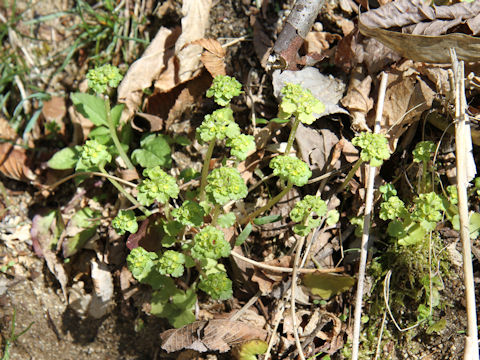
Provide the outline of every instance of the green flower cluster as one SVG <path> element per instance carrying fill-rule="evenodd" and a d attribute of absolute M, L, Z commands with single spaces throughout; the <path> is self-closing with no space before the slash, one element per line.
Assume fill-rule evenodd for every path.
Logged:
<path fill-rule="evenodd" d="M 378 134 L 374 133 L 364 132 L 357 136 L 352 140 L 352 144 L 361 148 L 362 150 L 360 156 L 363 162 L 369 162 L 371 166 L 376 167 L 381 166 L 384 160 L 388 159 L 390 157 L 390 153 L 388 143 L 386 137 L 382 134 Z"/>
<path fill-rule="evenodd" d="M 212 226 L 207 226 L 194 236 L 194 243 L 191 249 L 191 256 L 199 260 L 216 259 L 223 257 L 229 257 L 231 249 L 229 244 L 224 237 L 224 233 L 220 230 Z"/>
<path fill-rule="evenodd" d="M 429 193 L 421 194 L 414 200 L 415 205 L 415 209 L 412 215 L 412 218 L 420 223 L 421 226 L 428 231 L 434 230 L 436 223 L 442 219 L 442 214 L 445 209 L 443 203 L 442 198 L 434 192 Z"/>
<path fill-rule="evenodd" d="M 135 214 L 133 210 L 120 210 L 117 215 L 112 221 L 112 225 L 113 227 L 119 235 L 123 235 L 127 232 L 136 233 L 138 229 L 138 225 Z"/>
<path fill-rule="evenodd" d="M 290 212 L 290 217 L 293 221 L 301 223 L 296 225 L 295 225 L 293 229 L 295 233 L 302 236 L 306 236 L 311 230 L 320 225 L 322 218 L 327 212 L 327 206 L 325 202 L 319 197 L 314 196 L 310 195 L 306 195 L 302 200 L 296 203 L 294 207 Z"/>
<path fill-rule="evenodd" d="M 306 184 L 308 180 L 312 175 L 311 171 L 306 163 L 296 157 L 292 157 L 284 155 L 279 155 L 272 159 L 269 165 L 273 170 L 274 175 L 279 177 L 283 180 L 287 180 L 297 186 L 302 186 Z"/>
<path fill-rule="evenodd" d="M 130 253 L 127 257 L 127 265 L 132 274 L 137 280 L 141 282 L 150 275 L 151 270 L 155 265 L 158 258 L 157 254 L 153 252 L 149 252 L 140 246 L 136 248 L 132 249 Z"/>
<path fill-rule="evenodd" d="M 233 168 L 225 167 L 215 168 L 208 176 L 207 179 L 208 185 L 204 188 L 210 202 L 216 204 L 223 205 L 232 200 L 238 200 L 244 198 L 248 193 L 247 187 L 238 170 Z"/>
<path fill-rule="evenodd" d="M 141 205 L 149 206 L 156 200 L 162 204 L 166 204 L 170 198 L 177 198 L 179 193 L 179 188 L 176 183 L 175 178 L 169 175 L 158 166 L 152 168 L 143 170 L 143 176 L 146 178 L 137 186 L 138 192 L 137 198 Z"/>
<path fill-rule="evenodd" d="M 205 215 L 205 210 L 197 203 L 186 199 L 180 207 L 173 210 L 172 214 L 177 221 L 186 226 L 201 226 L 203 223 L 203 219 Z"/>
<path fill-rule="evenodd" d="M 397 195 L 388 196 L 388 200 L 382 202 L 380 208 L 379 217 L 384 220 L 395 220 L 399 218 L 402 219 L 407 215 L 407 211 L 404 203 Z"/>
<path fill-rule="evenodd" d="M 222 108 L 215 111 L 211 114 L 204 117 L 204 120 L 197 130 L 197 135 L 200 140 L 204 142 L 209 142 L 213 140 L 222 140 L 226 137 L 233 138 L 240 134 L 240 129 L 237 123 L 234 121 L 232 108 Z"/>
<path fill-rule="evenodd" d="M 413 151 L 414 161 L 415 162 L 427 162 L 429 161 L 432 154 L 435 150 L 435 144 L 431 141 L 423 141 L 418 143 Z"/>
<path fill-rule="evenodd" d="M 173 277 L 179 277 L 183 275 L 184 271 L 184 266 L 186 259 L 185 255 L 176 251 L 171 250 L 167 250 L 162 254 L 158 260 L 157 264 L 157 268 L 160 274 L 165 275 L 170 275 Z"/>
<path fill-rule="evenodd" d="M 86 76 L 88 81 L 88 87 L 98 94 L 102 94 L 106 93 L 108 87 L 116 88 L 122 79 L 123 77 L 120 73 L 119 69 L 115 66 L 108 64 L 104 64 L 106 65 L 89 70 Z"/>
<path fill-rule="evenodd" d="M 79 163 L 85 168 L 94 168 L 104 164 L 109 163 L 112 159 L 112 157 L 108 150 L 107 146 L 104 145 L 95 140 L 87 140 L 83 146 L 81 151 Z"/>
<path fill-rule="evenodd" d="M 200 289 L 211 296 L 214 300 L 226 300 L 232 297 L 233 292 L 232 289 L 232 281 L 230 280 L 225 272 L 216 272 L 207 275 L 205 279 L 202 276 L 199 286 Z"/>
<path fill-rule="evenodd" d="M 313 95 L 308 89 L 304 89 L 299 85 L 290 83 L 286 83 L 282 90 L 283 97 L 280 105 L 279 118 L 284 119 L 289 119 L 292 115 L 294 116 L 303 123 L 310 125 L 319 117 L 319 115 L 325 111 L 325 106 L 317 99 Z"/>
<path fill-rule="evenodd" d="M 231 147 L 231 154 L 241 161 L 245 160 L 249 152 L 254 151 L 256 148 L 255 141 L 254 137 L 250 135 L 241 134 L 233 138 L 227 139 L 226 146 Z"/>
<path fill-rule="evenodd" d="M 214 101 L 221 106 L 225 106 L 229 104 L 232 98 L 241 94 L 241 84 L 234 78 L 229 76 L 223 75 L 219 75 L 214 78 L 211 87 L 207 90 L 206 97 L 214 97 Z"/>

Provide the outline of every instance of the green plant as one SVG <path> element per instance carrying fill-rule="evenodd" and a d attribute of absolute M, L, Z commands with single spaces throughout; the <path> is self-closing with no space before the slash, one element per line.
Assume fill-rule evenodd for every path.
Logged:
<path fill-rule="evenodd" d="M 16 327 L 16 310 L 14 307 L 11 323 L 11 328 L 10 335 L 8 338 L 4 338 L 5 343 L 4 343 L 3 347 L 3 351 L 2 360 L 9 360 L 10 358 L 10 348 L 20 336 L 24 335 L 25 333 L 29 331 L 34 322 L 32 322 L 23 330 L 19 333 L 17 334 L 15 333 Z"/>
<path fill-rule="evenodd" d="M 352 168 L 347 175 L 339 190 L 341 191 L 346 187 L 357 171 L 364 162 L 368 162 L 371 166 L 378 167 L 382 165 L 384 160 L 386 160 L 390 157 L 390 153 L 387 138 L 382 134 L 365 132 L 358 135 L 352 139 L 352 144 L 361 148 L 360 156 Z"/>
<path fill-rule="evenodd" d="M 148 134 L 141 139 L 139 149 L 130 150 L 129 142 L 124 141 L 124 127 L 117 131 L 122 105 L 111 106 L 109 98 L 104 95 L 119 83 L 119 71 L 109 65 L 88 72 L 89 87 L 97 94 L 73 94 L 72 99 L 77 109 L 96 125 L 89 140 L 82 146 L 64 149 L 55 154 L 49 162 L 50 167 L 63 169 L 72 168 L 84 176 L 88 171 L 105 176 L 144 215 L 136 215 L 135 209 L 119 210 L 111 225 L 119 234 L 134 233 L 138 230 L 138 221 L 148 217 L 154 212 L 158 213 L 151 220 L 151 225 L 161 235 L 156 249 L 149 251 L 141 247 L 133 248 L 127 258 L 127 264 L 135 279 L 152 287 L 151 314 L 167 318 L 173 326 L 180 327 L 195 320 L 193 312 L 197 297 L 202 293 L 216 300 L 226 300 L 233 295 L 232 283 L 221 260 L 230 256 L 231 246 L 221 228 L 228 228 L 238 224 L 246 226 L 238 240 L 245 241 L 252 228 L 252 222 L 259 225 L 280 219 L 277 215 L 258 217 L 275 205 L 292 187 L 305 185 L 312 174 L 307 164 L 294 156 L 278 155 L 271 160 L 270 167 L 281 183 L 287 182 L 280 193 L 270 199 L 264 207 L 257 209 L 245 218 L 237 219 L 236 213 L 230 209 L 230 204 L 245 198 L 250 193 L 237 166 L 255 149 L 254 136 L 242 134 L 230 106 L 231 99 L 241 93 L 241 85 L 233 78 L 225 76 L 216 77 L 207 93 L 221 107 L 206 115 L 196 132 L 197 140 L 207 147 L 200 176 L 200 185 L 198 189 L 193 188 L 181 190 L 177 182 L 181 179 L 187 181 L 197 176 L 196 172 L 183 170 L 178 179 L 168 173 L 171 143 L 186 144 L 182 139 L 171 140 L 167 135 Z M 309 123 L 323 111 L 323 105 L 308 92 L 287 83 L 280 111 L 282 117 L 293 117 L 295 124 L 302 120 Z M 301 235 L 306 235 L 324 219 L 331 225 L 338 220 L 338 213 L 334 211 L 327 212 L 325 202 L 317 197 L 308 196 L 292 210 L 291 219 L 300 223 L 296 228 Z M 134 186 L 137 190 L 132 193 L 123 188 L 121 182 L 109 173 L 122 164 L 131 169 L 136 169 L 133 164 L 143 167 L 142 176 Z M 230 148 L 230 156 L 223 161 L 222 165 L 210 170 L 211 157 L 218 143 Z M 289 138 L 293 142 L 296 126 L 292 126 Z M 117 155 L 122 159 L 121 163 L 114 161 Z M 295 101 L 294 94 L 299 94 L 299 98 Z"/>

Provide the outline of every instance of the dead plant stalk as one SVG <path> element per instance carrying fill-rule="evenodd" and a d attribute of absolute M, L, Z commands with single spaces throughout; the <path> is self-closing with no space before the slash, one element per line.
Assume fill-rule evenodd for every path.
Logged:
<path fill-rule="evenodd" d="M 464 61 L 458 62 L 455 51 L 451 49 L 452 64 L 455 82 L 455 107 L 456 123 L 455 128 L 457 188 L 458 196 L 458 203 L 460 222 L 460 236 L 462 244 L 463 268 L 464 272 L 465 292 L 467 316 L 467 333 L 463 360 L 478 360 L 479 356 L 476 309 L 475 300 L 475 292 L 471 254 L 467 188 L 468 182 L 467 166 L 468 162 L 467 136 L 469 136 L 468 131 L 465 111 L 466 105 L 464 75 Z"/>
<path fill-rule="evenodd" d="M 357 291 L 355 300 L 354 321 L 352 347 L 352 360 L 358 360 L 359 352 L 359 344 L 362 309 L 362 305 L 364 286 L 364 281 L 366 269 L 366 265 L 368 250 L 370 223 L 373 205 L 374 183 L 376 168 L 372 166 L 368 165 L 368 178 L 366 194 L 364 217 L 364 223 L 360 254 L 360 260 L 358 276 Z M 375 134 L 380 132 L 380 124 L 382 116 L 388 76 L 384 71 L 381 76 L 381 81 L 379 91 L 374 130 Z"/>

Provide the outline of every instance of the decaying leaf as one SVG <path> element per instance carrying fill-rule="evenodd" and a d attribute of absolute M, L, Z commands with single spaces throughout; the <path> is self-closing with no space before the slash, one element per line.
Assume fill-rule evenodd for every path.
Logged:
<path fill-rule="evenodd" d="M 204 37 L 209 21 L 209 14 L 212 4 L 212 0 L 183 0 L 182 11 L 184 16 L 182 19 L 182 32 L 175 46 L 175 50 L 178 61 L 177 76 L 178 80 L 176 84 L 182 83 L 194 77 L 199 68 L 199 56 L 203 48 L 199 45 L 191 44 L 193 42 Z"/>
<path fill-rule="evenodd" d="M 359 28 L 362 34 L 375 38 L 404 57 L 417 61 L 433 63 L 451 63 L 449 48 L 455 48 L 458 60 L 475 61 L 480 60 L 480 38 L 460 33 L 445 34 L 449 30 L 460 24 L 467 24 L 474 35 L 478 34 L 480 27 L 480 5 L 478 1 L 460 3 L 448 6 L 432 6 L 420 0 L 399 0 L 362 14 L 359 19 Z M 402 27 L 403 33 L 386 30 L 391 27 Z"/>
<path fill-rule="evenodd" d="M 152 85 L 153 81 L 157 79 L 161 72 L 166 68 L 167 64 L 166 60 L 172 57 L 174 53 L 174 45 L 180 33 L 179 27 L 173 30 L 161 27 L 155 37 L 145 51 L 141 58 L 134 62 L 130 67 L 127 73 L 118 88 L 118 101 L 126 104 L 122 120 L 129 119 L 137 110 L 141 103 L 144 89 L 148 88 Z"/>
<path fill-rule="evenodd" d="M 0 138 L 6 140 L 14 140 L 18 137 L 16 132 L 10 125 L 6 119 L 0 116 Z"/>
<path fill-rule="evenodd" d="M 305 274 L 302 279 L 303 285 L 307 287 L 313 294 L 321 297 L 326 300 L 339 293 L 349 290 L 355 283 L 355 279 L 352 276 L 327 273 L 314 273 L 310 274 Z"/>
<path fill-rule="evenodd" d="M 410 69 L 411 63 L 404 63 L 400 69 L 402 72 L 398 74 L 395 73 L 389 74 L 382 120 L 382 129 L 388 130 L 390 146 L 392 150 L 396 148 L 396 145 L 401 135 L 407 130 L 409 125 L 418 120 L 424 111 L 430 109 L 435 95 L 435 92 L 420 78 L 416 72 Z"/>
<path fill-rule="evenodd" d="M 238 321 L 216 319 L 208 321 L 197 321 L 178 329 L 167 330 L 160 334 L 162 342 L 162 348 L 168 352 L 173 352 L 187 349 L 191 349 L 199 352 L 214 351 L 225 352 L 229 351 L 232 346 L 246 342 L 250 340 L 265 340 L 267 336 L 266 330 L 256 328 L 248 324 Z"/>
<path fill-rule="evenodd" d="M 370 96 L 372 81 L 372 77 L 369 75 L 365 76 L 360 67 L 356 67 L 351 73 L 350 81 L 346 95 L 341 101 L 342 105 L 348 109 L 352 118 L 352 128 L 357 131 L 369 131 L 366 120 L 366 116 L 373 107 L 373 100 Z"/>
<path fill-rule="evenodd" d="M 114 294 L 113 278 L 111 273 L 106 264 L 95 259 L 91 263 L 91 275 L 94 287 L 94 291 L 88 310 L 89 315 L 97 319 L 101 318 L 108 313 Z"/>
<path fill-rule="evenodd" d="M 226 71 L 225 58 L 226 54 L 225 50 L 217 40 L 213 39 L 200 39 L 193 42 L 192 44 L 200 45 L 206 50 L 202 52 L 201 61 L 212 77 L 219 75 L 226 75 Z"/>
<path fill-rule="evenodd" d="M 257 283 L 262 294 L 266 294 L 270 293 L 275 285 L 280 282 L 285 280 L 288 276 L 286 273 L 276 272 L 256 267 L 254 269 L 254 274 L 250 280 Z M 274 260 L 263 262 L 264 264 L 272 266 L 287 267 L 291 267 L 293 260 L 291 256 L 284 256 Z"/>
<path fill-rule="evenodd" d="M 26 149 L 22 147 L 4 142 L 6 143 L 0 143 L 0 172 L 7 177 L 19 181 L 29 182 L 35 180 L 36 176 L 30 169 L 28 165 L 28 157 L 26 153 Z"/>
<path fill-rule="evenodd" d="M 60 214 L 56 211 L 51 211 L 45 216 L 35 215 L 32 221 L 31 236 L 34 250 L 37 255 L 42 257 L 46 260 L 47 266 L 49 269 L 59 282 L 61 286 L 65 301 L 67 300 L 67 293 L 66 289 L 68 278 L 62 263 L 51 249 L 57 242 L 64 227 Z"/>
<path fill-rule="evenodd" d="M 287 70 L 282 72 L 275 70 L 272 76 L 275 96 L 279 97 L 281 90 L 286 82 L 287 83 L 300 84 L 302 87 L 311 91 L 313 95 L 325 105 L 325 111 L 320 115 L 324 116 L 337 113 L 342 113 L 346 114 L 347 112 L 338 105 L 339 102 L 342 97 L 345 90 L 345 84 L 341 81 L 332 77 L 321 74 L 318 69 L 311 67 L 306 67 L 299 71 L 291 71 Z"/>

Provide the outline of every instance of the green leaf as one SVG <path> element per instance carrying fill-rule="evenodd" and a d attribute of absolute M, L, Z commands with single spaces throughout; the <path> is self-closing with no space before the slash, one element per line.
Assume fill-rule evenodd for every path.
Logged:
<path fill-rule="evenodd" d="M 282 219 L 282 215 L 276 214 L 278 215 L 270 215 L 254 219 L 253 222 L 256 225 L 264 225 L 270 223 L 272 223 L 278 221 Z"/>
<path fill-rule="evenodd" d="M 145 168 L 152 168 L 156 166 L 159 166 L 163 168 L 171 168 L 171 150 L 165 135 L 159 134 L 160 135 L 153 134 L 149 134 L 140 141 L 141 149 L 134 150 L 132 154 L 132 161 L 136 164 L 138 164 Z"/>
<path fill-rule="evenodd" d="M 184 292 L 184 291 L 177 289 L 173 286 L 175 288 L 156 291 L 152 294 L 151 305 L 151 314 L 160 317 L 167 318 L 171 325 L 177 328 L 179 328 L 195 321 L 195 316 L 193 312 L 196 301 L 196 295 L 194 290 L 190 289 Z"/>
<path fill-rule="evenodd" d="M 85 117 L 89 119 L 94 125 L 99 126 L 103 125 L 108 126 L 105 105 L 105 103 L 103 99 L 97 96 L 84 93 L 75 93 L 71 94 L 71 98 L 78 112 L 79 112 Z"/>
<path fill-rule="evenodd" d="M 112 139 L 109 129 L 105 126 L 100 126 L 95 128 L 89 133 L 88 138 L 95 140 L 99 143 L 105 145 L 106 145 L 113 140 Z"/>
<path fill-rule="evenodd" d="M 76 235 L 66 237 L 62 245 L 63 255 L 66 258 L 72 256 L 82 248 L 95 234 L 100 223 L 98 219 L 101 215 L 100 211 L 95 211 L 87 207 L 78 211 L 72 218 L 67 225 L 66 230 L 66 234 L 74 234 Z"/>
<path fill-rule="evenodd" d="M 187 146 L 191 144 L 191 141 L 185 136 L 177 136 L 174 138 L 174 142 L 179 145 L 183 146 Z"/>
<path fill-rule="evenodd" d="M 445 318 L 442 318 L 428 327 L 426 331 L 427 334 L 431 334 L 435 332 L 438 333 L 439 333 L 444 330 L 447 324 L 447 322 Z"/>
<path fill-rule="evenodd" d="M 76 145 L 74 148 L 65 148 L 55 153 L 52 157 L 47 163 L 49 167 L 53 169 L 59 170 L 74 169 L 80 157 L 80 153 L 81 147 Z"/>
<path fill-rule="evenodd" d="M 112 123 L 114 124 L 114 127 L 117 127 L 119 123 L 124 107 L 124 104 L 119 104 L 117 105 L 111 109 L 111 113 L 110 114 Z"/>
<path fill-rule="evenodd" d="M 271 122 L 281 124 L 287 123 L 291 120 L 289 119 L 274 118 L 269 121 Z"/>
<path fill-rule="evenodd" d="M 256 354 L 263 354 L 267 351 L 268 345 L 265 341 L 256 339 L 257 340 L 251 340 L 241 344 L 239 348 L 235 350 L 235 355 L 236 359 L 241 360 L 257 360 Z"/>
<path fill-rule="evenodd" d="M 49 212 L 44 216 L 36 215 L 33 219 L 32 229 L 31 231 L 32 237 L 36 238 L 38 242 L 47 248 L 51 249 L 55 248 L 60 237 L 65 228 L 61 214 L 58 210 L 53 210 Z"/>
<path fill-rule="evenodd" d="M 236 218 L 235 214 L 232 212 L 225 214 L 219 216 L 217 222 L 220 227 L 224 228 L 228 228 L 234 225 Z"/>
<path fill-rule="evenodd" d="M 470 234 L 470 238 L 473 239 L 477 238 L 480 232 L 480 213 L 474 212 L 472 213 L 471 213 L 469 222 Z"/>
<path fill-rule="evenodd" d="M 355 280 L 352 276 L 324 273 L 313 273 L 304 275 L 302 282 L 313 294 L 321 297 L 326 300 L 339 293 L 349 290 L 355 284 Z"/>
<path fill-rule="evenodd" d="M 246 240 L 250 234 L 253 228 L 251 223 L 248 223 L 242 231 L 238 236 L 236 240 L 235 245 L 238 246 L 242 245 Z"/>
<path fill-rule="evenodd" d="M 403 237 L 398 240 L 398 243 L 403 246 L 411 245 L 420 243 L 420 242 L 424 241 L 428 231 L 423 227 L 416 223 L 413 227 L 405 231 L 407 235 Z"/>

